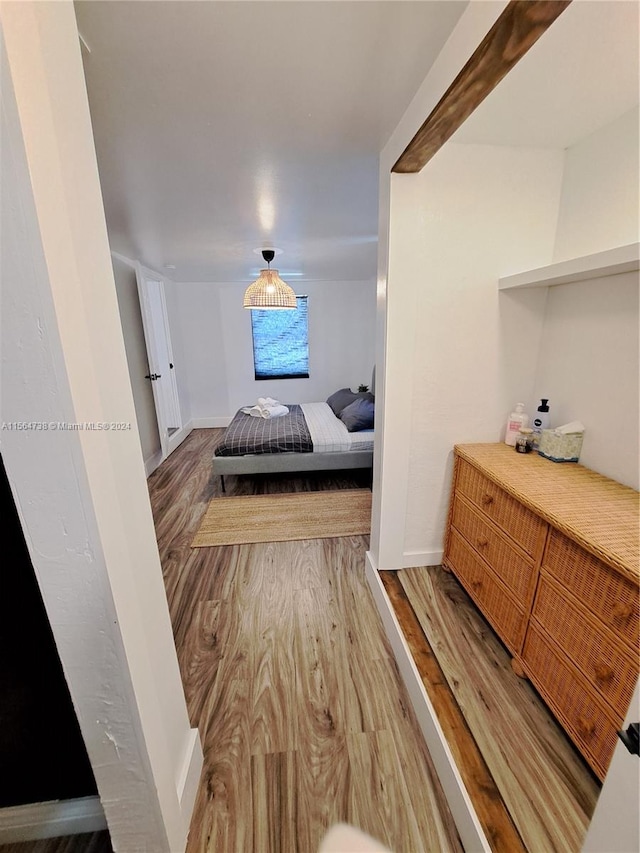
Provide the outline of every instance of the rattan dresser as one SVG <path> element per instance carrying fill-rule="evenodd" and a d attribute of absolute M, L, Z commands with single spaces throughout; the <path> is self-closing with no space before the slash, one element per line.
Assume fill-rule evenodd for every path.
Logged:
<path fill-rule="evenodd" d="M 558 464 L 533 454 L 519 454 L 504 444 L 456 445 L 454 479 L 445 544 L 444 567 L 454 572 L 511 653 L 514 671 L 529 678 L 600 779 L 605 776 L 638 675 L 640 614 L 639 597 L 639 546 L 640 498 L 639 493 L 577 464 Z"/>

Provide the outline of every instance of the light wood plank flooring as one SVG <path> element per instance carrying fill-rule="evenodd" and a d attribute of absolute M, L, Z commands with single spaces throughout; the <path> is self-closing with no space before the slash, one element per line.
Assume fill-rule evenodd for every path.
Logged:
<path fill-rule="evenodd" d="M 526 848 L 531 853 L 559 851 L 576 853 L 580 850 L 600 789 L 598 781 L 528 681 L 517 677 L 511 670 L 509 654 L 453 575 L 436 566 L 381 574 L 390 598 L 402 604 L 403 593 L 410 604 L 442 673 L 484 761 Z M 499 834 L 493 849 L 505 849 Z M 440 707 L 437 695 L 433 704 Z"/>
<path fill-rule="evenodd" d="M 199 726 L 205 751 L 205 763 L 187 853 L 286 853 L 314 853 L 328 825 L 338 820 L 350 821 L 387 844 L 395 852 L 462 850 L 363 575 L 366 537 L 198 549 L 189 546 L 210 498 L 221 493 L 219 479 L 211 477 L 209 460 L 221 430 L 196 430 L 150 478 L 149 485 L 174 633 L 192 724 Z M 435 567 L 388 573 L 387 589 L 405 598 L 413 614 L 415 634 L 424 633 L 434 691 L 453 694 L 452 723 L 478 746 L 481 754 L 471 771 L 487 803 L 493 850 L 578 853 L 599 792 L 599 784 L 530 685 L 512 674 L 508 653 L 453 576 Z M 227 495 L 368 487 L 366 473 L 227 478 Z M 112 853 L 107 833 L 2 846 L 1 853 Z"/>
<path fill-rule="evenodd" d="M 397 852 L 461 851 L 457 834 L 394 661 L 363 572 L 367 537 L 190 549 L 190 542 L 210 498 L 221 493 L 219 480 L 210 476 L 210 459 L 220 430 L 196 430 L 148 480 L 171 616 L 192 725 L 199 726 L 205 753 L 205 765 L 190 834 L 188 853 L 278 852 L 314 853 L 328 827 L 339 820 L 355 824 Z M 335 475 L 226 478 L 227 494 L 366 487 L 364 474 Z"/>
<path fill-rule="evenodd" d="M 81 834 L 34 841 L 17 842 L 10 844 L 0 845 L 0 853 L 112 853 L 112 848 L 108 831 Z"/>

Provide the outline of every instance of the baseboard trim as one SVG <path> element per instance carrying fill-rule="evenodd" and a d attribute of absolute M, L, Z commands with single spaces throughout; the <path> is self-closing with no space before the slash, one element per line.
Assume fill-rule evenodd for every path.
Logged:
<path fill-rule="evenodd" d="M 159 449 L 153 456 L 146 460 L 144 462 L 146 477 L 148 478 L 159 466 L 163 460 L 162 453 Z"/>
<path fill-rule="evenodd" d="M 168 455 L 172 452 L 183 442 L 193 429 L 193 422 L 189 421 L 186 425 L 181 428 L 169 438 L 168 445 Z M 160 449 L 154 455 L 144 461 L 146 477 L 148 478 L 159 466 L 165 460 Z"/>
<path fill-rule="evenodd" d="M 423 552 L 408 551 L 403 553 L 403 557 L 402 568 L 409 568 L 429 566 L 437 566 L 442 564 L 443 554 L 443 549 Z"/>
<path fill-rule="evenodd" d="M 28 804 L 0 809 L 0 843 L 5 844 L 101 831 L 107 828 L 107 824 L 102 806 L 98 796 Z"/>
<path fill-rule="evenodd" d="M 191 423 L 194 429 L 199 428 L 226 428 L 231 421 L 231 416 L 227 417 L 194 418 Z"/>
<path fill-rule="evenodd" d="M 378 573 L 373 555 L 367 551 L 365 566 L 366 576 L 402 677 L 405 684 L 428 749 L 430 753 L 452 815 L 465 850 L 490 853 L 491 847 L 483 831 L 436 715 L 435 710 L 426 692 L 410 651 Z"/>
<path fill-rule="evenodd" d="M 185 758 L 177 789 L 179 804 L 184 827 L 188 831 L 196 799 L 203 763 L 203 753 L 198 728 L 191 728 L 189 735 Z"/>
<path fill-rule="evenodd" d="M 175 433 L 169 437 L 168 444 L 168 454 L 172 452 L 183 442 L 193 429 L 193 422 L 190 421 Z"/>

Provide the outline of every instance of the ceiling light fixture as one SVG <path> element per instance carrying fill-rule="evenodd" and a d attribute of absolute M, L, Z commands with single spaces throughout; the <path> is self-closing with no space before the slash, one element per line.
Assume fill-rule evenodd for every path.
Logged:
<path fill-rule="evenodd" d="M 263 249 L 261 253 L 269 268 L 261 270 L 259 278 L 248 287 L 245 293 L 243 307 L 250 309 L 268 310 L 273 309 L 297 309 L 297 303 L 295 293 L 292 288 L 281 279 L 277 270 L 272 270 L 269 266 L 275 255 L 275 251 L 271 249 Z"/>

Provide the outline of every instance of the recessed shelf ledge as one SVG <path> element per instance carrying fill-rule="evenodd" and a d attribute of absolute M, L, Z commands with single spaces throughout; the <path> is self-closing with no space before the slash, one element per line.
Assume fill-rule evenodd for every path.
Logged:
<path fill-rule="evenodd" d="M 551 286 L 636 271 L 640 269 L 640 243 L 635 243 L 556 263 L 543 267 L 499 278 L 498 283 L 498 290 Z"/>

